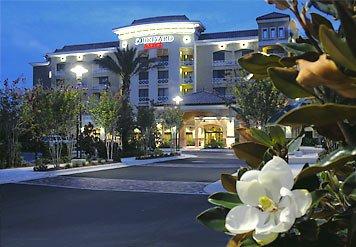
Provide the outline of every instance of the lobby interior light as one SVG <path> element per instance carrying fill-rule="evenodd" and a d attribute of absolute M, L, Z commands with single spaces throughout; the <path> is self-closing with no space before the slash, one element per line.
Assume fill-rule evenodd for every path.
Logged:
<path fill-rule="evenodd" d="M 88 70 L 81 65 L 77 65 L 71 69 L 71 72 L 75 73 L 76 77 L 78 80 L 83 78 L 82 77 L 83 74 L 88 72 Z"/>
<path fill-rule="evenodd" d="M 182 103 L 183 99 L 178 95 L 177 96 L 173 98 L 173 102 L 174 101 L 176 105 L 179 105 L 181 101 Z"/>

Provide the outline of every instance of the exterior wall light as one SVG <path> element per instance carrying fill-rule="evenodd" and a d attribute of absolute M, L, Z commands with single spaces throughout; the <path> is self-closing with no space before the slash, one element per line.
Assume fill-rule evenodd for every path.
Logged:
<path fill-rule="evenodd" d="M 128 42 L 126 41 L 122 41 L 121 44 L 121 48 L 126 49 L 128 45 Z"/>
<path fill-rule="evenodd" d="M 187 35 L 183 37 L 183 43 L 186 44 L 192 43 L 191 42 L 191 37 Z"/>
<path fill-rule="evenodd" d="M 52 76 L 52 71 L 50 70 L 48 75 L 48 79 L 49 77 L 51 80 Z"/>
<path fill-rule="evenodd" d="M 76 77 L 77 80 L 80 81 L 82 80 L 82 76 L 83 74 L 88 72 L 87 68 L 86 70 L 82 65 L 77 65 L 71 69 L 71 72 L 75 73 Z"/>
<path fill-rule="evenodd" d="M 177 96 L 173 98 L 173 102 L 174 101 L 176 105 L 179 105 L 181 101 L 182 103 L 183 99 L 178 95 Z"/>
<path fill-rule="evenodd" d="M 77 61 L 83 61 L 83 55 L 77 55 Z"/>
<path fill-rule="evenodd" d="M 65 62 L 66 61 L 66 57 L 65 56 L 61 56 L 60 59 L 61 62 Z"/>

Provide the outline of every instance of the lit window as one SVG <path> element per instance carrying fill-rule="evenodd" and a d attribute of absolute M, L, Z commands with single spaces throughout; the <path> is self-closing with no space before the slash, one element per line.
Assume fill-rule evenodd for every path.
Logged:
<path fill-rule="evenodd" d="M 168 88 L 158 88 L 158 96 L 160 97 L 164 96 L 168 96 Z"/>
<path fill-rule="evenodd" d="M 263 29 L 262 32 L 262 39 L 268 39 L 268 29 Z"/>
<path fill-rule="evenodd" d="M 149 96 L 149 92 L 148 89 L 139 89 L 139 97 L 148 97 Z"/>
<path fill-rule="evenodd" d="M 284 27 L 279 27 L 278 32 L 278 36 L 281 38 L 285 38 L 285 36 Z"/>
<path fill-rule="evenodd" d="M 276 37 L 276 28 L 272 27 L 274 28 L 270 28 L 270 37 L 273 39 L 277 38 Z"/>

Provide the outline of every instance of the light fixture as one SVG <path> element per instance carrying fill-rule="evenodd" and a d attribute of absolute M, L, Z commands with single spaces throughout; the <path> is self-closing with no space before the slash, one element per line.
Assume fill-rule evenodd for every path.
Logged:
<path fill-rule="evenodd" d="M 82 65 L 77 65 L 71 69 L 71 72 L 75 73 L 77 79 L 79 80 L 81 79 L 83 74 L 88 72 L 87 68 L 86 70 Z"/>
<path fill-rule="evenodd" d="M 124 49 L 126 49 L 128 45 L 128 42 L 126 41 L 122 41 L 121 43 L 121 47 Z"/>
<path fill-rule="evenodd" d="M 183 42 L 184 44 L 188 44 L 191 43 L 191 37 L 187 35 L 183 36 Z"/>
<path fill-rule="evenodd" d="M 50 70 L 48 75 L 48 79 L 49 77 L 51 80 L 52 76 L 52 71 Z"/>
<path fill-rule="evenodd" d="M 174 101 L 176 105 L 179 105 L 182 100 L 183 102 L 183 100 L 178 94 L 177 96 L 173 98 L 173 102 Z"/>
<path fill-rule="evenodd" d="M 79 54 L 78 56 L 77 54 L 77 61 L 82 61 L 83 59 L 83 55 Z"/>
<path fill-rule="evenodd" d="M 65 56 L 61 56 L 60 58 L 61 62 L 62 62 L 66 61 L 66 57 Z"/>

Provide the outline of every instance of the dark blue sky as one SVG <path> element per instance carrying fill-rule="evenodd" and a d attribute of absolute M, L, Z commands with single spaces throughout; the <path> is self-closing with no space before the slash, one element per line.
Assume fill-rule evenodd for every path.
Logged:
<path fill-rule="evenodd" d="M 266 4 L 264 0 L 227 0 L 201 1 L 187 0 L 173 1 L 169 0 L 163 1 L 154 1 L 150 0 L 142 1 L 127 0 L 123 1 L 85 1 L 45 0 L 32 1 L 0 0 L 1 14 L 1 65 L 0 69 L 1 80 L 6 78 L 13 79 L 22 74 L 26 77 L 26 87 L 32 86 L 32 69 L 28 62 L 43 61 L 44 54 L 67 44 L 76 44 L 118 40 L 112 32 L 112 28 L 129 24 L 135 19 L 164 15 L 185 14 L 191 19 L 201 21 L 207 28 L 206 32 L 236 30 L 257 28 L 255 17 L 276 10 L 273 6 Z"/>

